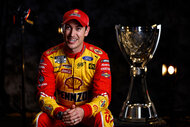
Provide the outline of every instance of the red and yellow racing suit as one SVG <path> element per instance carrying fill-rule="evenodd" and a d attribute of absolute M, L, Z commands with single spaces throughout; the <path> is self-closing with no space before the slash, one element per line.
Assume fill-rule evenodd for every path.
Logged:
<path fill-rule="evenodd" d="M 111 98 L 111 75 L 110 68 L 109 59 L 106 53 L 101 49 L 93 45 L 84 42 L 81 52 L 74 54 L 69 53 L 64 42 L 44 52 L 41 58 L 39 67 L 38 86 L 38 94 L 40 106 L 42 111 L 37 116 L 35 120 L 35 125 L 38 126 L 51 126 L 60 126 L 57 124 L 65 125 L 61 120 L 56 119 L 58 112 L 63 112 L 74 104 L 84 109 L 84 118 L 82 123 L 90 126 L 109 127 L 114 126 L 113 120 L 113 116 L 108 108 Z"/>

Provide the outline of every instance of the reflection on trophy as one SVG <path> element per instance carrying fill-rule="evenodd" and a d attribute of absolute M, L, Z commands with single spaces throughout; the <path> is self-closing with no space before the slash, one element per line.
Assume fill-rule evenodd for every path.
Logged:
<path fill-rule="evenodd" d="M 132 27 L 128 26 L 117 25 L 115 26 L 117 39 L 120 49 L 129 63 L 130 65 L 130 72 L 131 80 L 129 89 L 128 94 L 126 100 L 123 104 L 123 106 L 119 116 L 119 119 L 123 122 L 133 122 L 137 123 L 151 121 L 155 121 L 158 119 L 156 111 L 153 103 L 150 98 L 147 88 L 146 77 L 147 68 L 146 65 L 148 61 L 152 59 L 155 52 L 157 48 L 159 42 L 161 31 L 161 25 L 143 26 Z"/>

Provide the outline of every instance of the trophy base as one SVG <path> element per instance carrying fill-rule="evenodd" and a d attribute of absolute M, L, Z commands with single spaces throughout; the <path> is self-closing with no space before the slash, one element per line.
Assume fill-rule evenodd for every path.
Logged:
<path fill-rule="evenodd" d="M 118 118 L 122 121 L 131 122 L 141 122 L 143 123 L 147 121 L 147 119 L 150 121 L 154 121 L 158 119 L 157 115 L 154 105 L 150 100 L 149 103 L 145 104 L 138 104 L 140 103 L 133 104 L 129 104 L 125 102 L 124 102 L 121 113 L 120 112 L 120 117 Z"/>
<path fill-rule="evenodd" d="M 114 124 L 115 122 L 115 127 L 166 127 L 166 122 L 162 119 L 158 118 L 156 119 L 152 120 L 154 119 L 146 120 L 146 122 L 142 122 L 138 121 L 134 122 L 133 120 L 126 120 L 124 121 L 119 119 L 115 119 Z"/>

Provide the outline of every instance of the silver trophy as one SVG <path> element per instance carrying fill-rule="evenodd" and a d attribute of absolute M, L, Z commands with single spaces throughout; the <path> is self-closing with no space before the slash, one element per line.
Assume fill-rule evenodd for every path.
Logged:
<path fill-rule="evenodd" d="M 127 97 L 124 103 L 121 111 L 119 117 L 120 120 L 124 122 L 139 122 L 156 121 L 158 118 L 156 110 L 152 101 L 151 100 L 147 89 L 146 76 L 147 69 L 146 64 L 152 59 L 155 52 L 157 48 L 159 42 L 161 31 L 161 25 L 143 26 L 139 26 L 135 27 L 127 26 L 117 25 L 115 26 L 117 39 L 120 49 L 130 65 L 130 72 L 131 80 Z"/>

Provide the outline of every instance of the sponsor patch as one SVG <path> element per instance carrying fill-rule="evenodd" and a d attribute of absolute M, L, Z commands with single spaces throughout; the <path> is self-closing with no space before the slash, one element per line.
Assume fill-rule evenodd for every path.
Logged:
<path fill-rule="evenodd" d="M 72 70 L 68 69 L 63 69 L 62 68 L 61 73 L 65 73 L 70 74 L 72 73 Z"/>
<path fill-rule="evenodd" d="M 93 58 L 89 56 L 88 56 L 81 57 L 85 60 L 88 61 L 92 61 L 93 59 Z"/>
<path fill-rule="evenodd" d="M 40 63 L 43 63 L 44 61 L 43 57 L 40 61 Z"/>
<path fill-rule="evenodd" d="M 82 17 L 80 16 L 82 15 L 78 14 L 78 10 L 74 10 L 74 13 L 73 13 L 68 16 L 73 16 Z"/>
<path fill-rule="evenodd" d="M 95 49 L 94 52 L 98 54 L 103 54 L 103 52 L 101 50 L 97 49 Z"/>
<path fill-rule="evenodd" d="M 101 63 L 109 63 L 109 60 L 108 59 L 105 59 L 101 60 Z"/>
<path fill-rule="evenodd" d="M 49 114 L 50 114 L 53 109 L 53 106 L 50 104 L 45 104 L 43 107 L 43 111 Z"/>
<path fill-rule="evenodd" d="M 88 48 L 92 51 L 94 50 L 94 47 L 92 47 Z"/>
<path fill-rule="evenodd" d="M 80 17 L 80 14 L 73 13 L 68 16 L 75 16 Z"/>
<path fill-rule="evenodd" d="M 106 102 L 106 100 L 102 99 L 100 102 L 100 106 L 103 107 L 105 106 Z"/>
<path fill-rule="evenodd" d="M 93 105 L 94 111 L 97 112 L 98 110 L 98 106 L 97 105 Z"/>
<path fill-rule="evenodd" d="M 100 75 L 107 78 L 110 77 L 110 74 L 106 73 L 103 73 Z"/>
<path fill-rule="evenodd" d="M 85 63 L 86 65 L 86 62 L 85 62 L 81 62 L 77 63 L 77 68 L 83 67 Z"/>
<path fill-rule="evenodd" d="M 110 64 L 106 63 L 108 64 L 102 63 L 101 66 L 110 66 Z"/>
<path fill-rule="evenodd" d="M 68 69 L 72 67 L 72 66 L 68 64 L 66 65 L 61 65 L 64 67 Z"/>
<path fill-rule="evenodd" d="M 41 84 L 44 80 L 44 76 L 40 75 L 39 77 L 39 81 Z"/>
<path fill-rule="evenodd" d="M 89 69 L 91 69 L 95 70 L 95 66 L 97 65 L 90 63 L 89 64 Z"/>
<path fill-rule="evenodd" d="M 40 63 L 40 65 L 48 65 L 45 63 Z"/>
<path fill-rule="evenodd" d="M 61 97 L 62 99 L 70 101 L 79 102 L 86 101 L 88 98 L 88 92 L 87 91 L 78 93 L 70 93 L 62 91 L 58 91 L 58 93 Z"/>
<path fill-rule="evenodd" d="M 55 61 L 55 63 L 66 63 L 66 56 L 62 55 L 64 56 L 56 56 L 54 57 Z"/>
<path fill-rule="evenodd" d="M 41 69 L 45 68 L 45 66 L 39 66 L 39 69 Z"/>
<path fill-rule="evenodd" d="M 102 67 L 101 70 L 110 70 L 110 68 L 108 67 Z"/>
<path fill-rule="evenodd" d="M 82 80 L 80 78 L 74 77 L 70 77 L 65 80 L 65 85 L 68 86 L 69 89 L 80 90 L 80 88 L 83 84 Z"/>
<path fill-rule="evenodd" d="M 48 84 L 46 83 L 42 83 L 37 85 L 39 86 L 37 87 L 45 86 Z"/>

